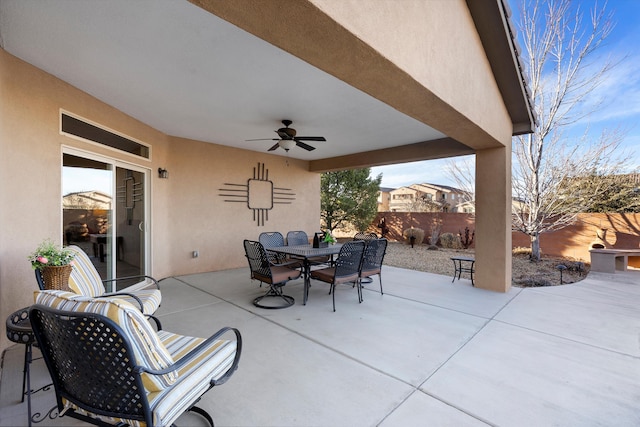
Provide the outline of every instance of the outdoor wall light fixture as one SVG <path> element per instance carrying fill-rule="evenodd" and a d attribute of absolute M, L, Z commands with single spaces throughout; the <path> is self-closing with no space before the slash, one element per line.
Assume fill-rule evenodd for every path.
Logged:
<path fill-rule="evenodd" d="M 164 179 L 168 179 L 168 172 L 167 170 L 162 168 L 158 168 L 158 172 L 159 178 Z"/>

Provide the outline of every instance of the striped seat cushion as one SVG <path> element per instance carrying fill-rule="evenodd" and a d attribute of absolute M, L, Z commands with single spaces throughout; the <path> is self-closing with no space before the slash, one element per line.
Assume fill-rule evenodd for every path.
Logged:
<path fill-rule="evenodd" d="M 77 246 L 73 245 L 66 247 L 76 254 L 73 263 L 73 268 L 69 280 L 69 286 L 72 291 L 79 295 L 95 298 L 100 297 L 107 297 L 106 291 L 101 278 L 92 262 L 85 252 Z M 142 303 L 142 309 L 144 314 L 152 314 L 156 312 L 161 303 L 161 294 L 160 290 L 155 288 L 149 288 L 156 285 L 150 280 L 146 279 L 138 283 L 114 293 L 130 293 L 139 298 Z M 140 309 L 140 305 L 134 298 L 124 295 L 118 295 L 119 298 L 128 302 Z"/>
<path fill-rule="evenodd" d="M 76 255 L 73 261 L 73 268 L 69 280 L 69 286 L 71 290 L 77 294 L 92 297 L 99 297 L 105 293 L 105 289 L 100 276 L 89 258 L 85 252 L 77 246 L 71 245 L 66 247 Z"/>
<path fill-rule="evenodd" d="M 124 330 L 128 337 L 134 352 L 136 364 L 152 369 L 163 369 L 173 364 L 174 360 L 151 325 L 141 312 L 134 306 L 120 299 L 114 298 L 92 298 L 65 291 L 53 290 L 35 291 L 35 303 L 40 304 L 60 310 L 100 314 L 107 317 L 115 322 Z M 142 374 L 143 384 L 148 391 L 161 391 L 175 383 L 178 377 L 178 373 L 173 372 L 163 375 L 151 375 L 146 373 Z"/>
<path fill-rule="evenodd" d="M 216 340 L 209 344 L 199 351 L 199 356 L 194 359 L 192 363 L 186 365 L 178 371 L 178 379 L 173 386 L 160 392 L 148 393 L 149 405 L 152 412 L 155 426 L 171 426 L 179 416 L 199 400 L 200 396 L 209 389 L 211 381 L 219 379 L 232 365 L 237 349 L 236 341 Z M 159 331 L 158 335 L 176 362 L 206 340 L 202 338 L 184 336 L 164 331 Z M 123 422 L 132 426 L 145 427 L 145 422 L 103 416 L 87 412 L 70 404 L 77 412 L 115 424 Z"/>

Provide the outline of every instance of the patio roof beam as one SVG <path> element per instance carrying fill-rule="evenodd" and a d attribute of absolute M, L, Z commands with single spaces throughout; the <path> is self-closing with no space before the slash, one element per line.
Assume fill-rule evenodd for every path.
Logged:
<path fill-rule="evenodd" d="M 441 138 L 441 139 L 365 152 L 350 155 L 311 161 L 308 168 L 312 172 L 325 172 L 339 170 L 370 167 L 418 161 L 438 159 L 474 154 L 474 150 L 458 142 L 451 138 Z"/>

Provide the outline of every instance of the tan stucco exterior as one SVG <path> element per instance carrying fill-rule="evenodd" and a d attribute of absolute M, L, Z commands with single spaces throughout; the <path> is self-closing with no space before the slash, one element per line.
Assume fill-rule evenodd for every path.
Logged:
<path fill-rule="evenodd" d="M 245 238 L 256 239 L 261 231 L 301 229 L 311 233 L 320 226 L 320 171 L 397 163 L 476 153 L 478 180 L 476 224 L 477 286 L 504 292 L 510 288 L 510 164 L 514 114 L 504 101 L 506 94 L 518 100 L 518 71 L 507 66 L 509 77 L 496 79 L 495 67 L 505 67 L 488 58 L 501 58 L 477 31 L 478 14 L 486 13 L 501 19 L 501 1 L 487 3 L 488 8 L 475 9 L 463 0 L 402 1 L 378 0 L 364 10 L 361 0 L 255 1 L 190 0 L 191 2 L 278 47 L 444 134 L 445 138 L 340 157 L 307 162 L 166 135 L 0 49 L 0 167 L 2 232 L 0 236 L 0 319 L 31 302 L 36 283 L 26 257 L 45 237 L 61 241 L 62 219 L 61 163 L 64 146 L 135 164 L 150 171 L 151 211 L 151 275 L 162 277 L 239 267 L 245 264 L 241 242 Z M 274 185 L 291 189 L 296 199 L 289 205 L 275 205 L 263 227 L 257 224 L 246 204 L 225 202 L 219 190 L 229 183 L 245 184 L 259 164 L 265 166 Z M 142 160 L 60 134 L 58 126 L 61 109 L 143 142 L 153 147 L 151 160 Z M 169 179 L 158 179 L 158 167 L 169 170 Z M 0 351 L 9 345 L 4 333 L 0 334 Z M 501 28 L 497 29 L 498 38 L 508 38 Z M 199 250 L 199 258 L 190 257 L 193 250 Z"/>
<path fill-rule="evenodd" d="M 246 264 L 241 243 L 243 239 L 256 239 L 261 231 L 300 229 L 311 233 L 320 227 L 319 174 L 308 171 L 308 162 L 173 137 L 162 133 L 134 119 L 48 74 L 0 50 L 0 138 L 1 150 L 0 161 L 2 190 L 0 194 L 2 229 L 0 236 L 0 317 L 5 318 L 12 312 L 32 303 L 36 282 L 27 257 L 43 239 L 50 238 L 61 243 L 62 215 L 61 163 L 63 147 L 71 147 L 144 167 L 150 170 L 151 210 L 151 274 L 159 278 L 175 275 L 241 267 Z M 226 203 L 219 194 L 225 183 L 246 183 L 259 163 L 263 164 L 275 186 L 291 188 L 296 198 L 290 205 L 274 205 L 264 226 L 259 227 L 245 203 Z M 147 161 L 60 134 L 60 109 L 72 113 L 146 143 L 152 146 L 152 159 Z M 158 167 L 169 170 L 169 179 L 158 179 Z M 5 348 L 9 343 L 4 332 L 0 336 L 0 348 Z M 199 250 L 199 258 L 191 258 L 192 250 Z"/>

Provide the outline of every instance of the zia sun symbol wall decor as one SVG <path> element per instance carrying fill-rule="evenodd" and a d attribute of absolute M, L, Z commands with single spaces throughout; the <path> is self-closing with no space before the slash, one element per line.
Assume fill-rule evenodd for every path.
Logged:
<path fill-rule="evenodd" d="M 295 194 L 292 190 L 287 188 L 275 187 L 273 183 L 269 178 L 269 171 L 265 167 L 264 163 L 258 163 L 257 167 L 253 167 L 253 176 L 248 179 L 246 184 L 224 183 L 224 187 L 219 189 L 220 193 L 219 195 L 225 198 L 224 202 L 236 203 L 234 202 L 246 203 L 247 207 L 253 212 L 253 221 L 256 221 L 258 226 L 263 226 L 268 219 L 269 211 L 277 204 L 291 204 L 295 198 Z"/>

